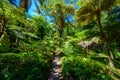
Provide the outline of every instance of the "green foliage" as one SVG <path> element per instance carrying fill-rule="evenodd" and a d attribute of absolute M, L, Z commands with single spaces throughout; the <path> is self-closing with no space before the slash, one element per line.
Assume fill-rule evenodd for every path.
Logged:
<path fill-rule="evenodd" d="M 63 40 L 63 43 L 61 49 L 64 55 L 64 56 L 75 55 L 79 55 L 80 53 L 81 51 L 82 53 L 82 47 L 78 46 L 78 43 L 79 39 L 71 36 L 67 36 L 65 40 Z"/>
<path fill-rule="evenodd" d="M 54 57 L 53 53 L 54 54 L 57 43 L 55 39 L 54 38 L 44 37 L 46 38 L 41 41 L 42 40 L 38 40 L 30 39 L 28 43 L 25 42 L 21 40 L 20 42 L 19 40 L 19 44 L 18 48 L 15 49 L 23 53 L 25 52 L 30 53 L 28 52 L 35 53 L 41 53 L 44 57 L 46 60 L 52 61 L 53 59 L 53 55 Z"/>
<path fill-rule="evenodd" d="M 8 37 L 7 33 L 4 33 L 0 39 L 0 52 L 8 52 L 10 49 L 10 44 L 9 35 Z"/>
<path fill-rule="evenodd" d="M 71 80 L 89 80 L 87 79 L 92 80 L 113 80 L 113 76 L 112 78 L 113 75 L 109 74 L 110 70 L 110 68 L 102 63 L 91 59 L 90 58 L 86 58 L 81 56 L 72 56 L 74 55 L 70 56 L 64 57 L 62 59 L 62 73 L 64 77 L 68 77 L 67 76 L 69 77 L 69 80 L 71 76 Z"/>
<path fill-rule="evenodd" d="M 73 47 L 69 42 L 64 42 L 64 44 L 62 50 L 64 54 L 69 55 L 73 53 L 74 52 Z"/>
<path fill-rule="evenodd" d="M 119 23 L 120 25 L 119 17 L 120 13 L 119 12 L 119 7 L 115 7 L 116 8 L 111 9 L 109 13 L 108 11 L 108 14 L 106 18 L 107 19 L 105 23 L 104 22 L 105 27 L 105 31 L 107 35 L 108 41 L 111 43 L 118 43 L 119 45 L 120 41 L 120 38 L 119 40 L 120 34 L 119 36 L 120 32 L 119 30 L 120 28 Z M 116 9 L 118 8 L 118 10 Z M 116 35 L 117 35 L 117 36 L 116 37 Z"/>
<path fill-rule="evenodd" d="M 120 15 L 118 11 L 114 13 L 114 9 L 111 8 L 115 2 L 120 0 L 78 0 L 79 9 L 74 7 L 77 7 L 73 0 L 39 0 L 41 3 L 40 7 L 35 3 L 41 14 L 36 16 L 29 17 L 25 11 L 25 8 L 29 5 L 22 3 L 22 7 L 16 7 L 9 3 L 9 0 L 2 0 L 0 4 L 0 31 L 2 31 L 3 18 L 3 14 L 5 14 L 6 25 L 4 28 L 4 33 L 0 39 L 0 53 L 5 53 L 0 55 L 0 79 L 3 80 L 47 80 L 48 78 L 51 65 L 55 53 L 60 52 L 60 57 L 62 57 L 62 73 L 64 78 L 69 77 L 69 78 L 64 80 L 117 80 L 118 75 L 114 75 L 114 70 L 119 69 L 120 65 L 119 61 L 120 53 L 119 44 L 120 46 L 120 28 L 119 23 L 120 23 L 118 19 Z M 109 61 L 104 51 L 102 41 L 100 36 L 99 29 L 100 25 L 102 29 L 103 27 L 103 32 L 105 32 L 106 40 L 109 44 L 108 45 L 112 54 L 113 59 L 116 69 L 111 69 L 108 66 Z M 85 48 L 77 44 L 80 42 L 85 42 L 86 40 L 90 45 L 88 46 L 87 55 L 83 55 Z M 74 16 L 76 20 L 73 20 L 74 9 L 76 12 Z M 97 19 L 101 25 L 96 23 Z M 109 11 L 108 9 L 113 9 Z M 85 26 L 80 26 L 82 24 Z M 98 19 L 95 18 L 98 17 Z"/>
<path fill-rule="evenodd" d="M 43 39 L 45 36 L 48 36 L 50 33 L 51 32 L 51 29 L 52 27 L 48 24 L 47 20 L 44 17 L 41 16 L 33 16 L 30 20 L 33 26 L 31 26 L 31 30 L 29 30 L 37 35 L 40 39 Z M 33 31 L 33 27 L 35 31 Z M 34 26 L 34 27 L 33 26 Z"/>
<path fill-rule="evenodd" d="M 48 73 L 51 67 L 50 66 L 51 63 L 48 63 L 48 61 L 44 59 L 42 55 L 41 54 L 31 53 L 33 54 L 29 53 L 23 53 L 19 54 L 11 53 L 7 53 L 5 54 L 0 54 L 0 79 L 5 80 L 15 80 L 13 79 L 18 80 L 34 80 L 32 79 L 39 80 L 47 80 L 49 73 Z"/>

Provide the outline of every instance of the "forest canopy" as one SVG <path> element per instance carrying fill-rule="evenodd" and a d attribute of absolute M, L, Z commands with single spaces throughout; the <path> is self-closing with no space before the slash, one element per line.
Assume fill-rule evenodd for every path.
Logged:
<path fill-rule="evenodd" d="M 120 78 L 120 0 L 0 0 L 0 79 L 3 80 L 119 80 Z"/>

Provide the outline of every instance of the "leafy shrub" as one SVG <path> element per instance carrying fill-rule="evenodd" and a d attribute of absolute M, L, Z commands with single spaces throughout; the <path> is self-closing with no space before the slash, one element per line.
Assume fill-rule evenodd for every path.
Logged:
<path fill-rule="evenodd" d="M 51 68 L 49 64 L 52 64 L 47 62 L 50 62 L 46 60 L 45 60 L 41 54 L 35 54 L 27 53 L 19 54 L 10 53 L 6 54 L 1 54 L 0 57 L 0 79 L 3 80 L 47 80 L 49 73 L 48 73 L 50 69 Z"/>
<path fill-rule="evenodd" d="M 17 48 L 20 52 L 24 53 L 25 52 L 30 53 L 28 52 L 35 53 L 41 53 L 43 55 L 44 59 L 47 59 L 48 61 L 52 61 L 54 56 L 53 54 L 55 50 L 55 46 L 56 48 L 55 43 L 53 40 L 49 40 L 45 39 L 42 41 L 31 40 L 30 43 L 26 43 L 22 41 L 19 42 L 19 47 Z"/>
<path fill-rule="evenodd" d="M 5 33 L 1 36 L 4 36 L 0 38 L 0 52 L 8 52 L 9 50 L 10 44 L 9 35 L 8 37 L 7 33 Z"/>
<path fill-rule="evenodd" d="M 78 46 L 77 42 L 78 44 L 78 39 L 73 37 L 67 37 L 67 40 L 64 40 L 63 44 L 62 45 L 61 49 L 64 55 L 68 56 L 69 55 L 79 55 L 82 51 L 82 47 L 80 46 Z"/>
<path fill-rule="evenodd" d="M 87 58 L 80 56 L 72 56 L 74 55 L 70 56 L 64 57 L 62 59 L 62 74 L 64 78 L 67 78 L 67 80 L 113 80 L 113 78 L 110 74 L 109 75 L 110 71 L 109 67 L 105 66 L 103 63 L 93 60 L 89 58 Z"/>

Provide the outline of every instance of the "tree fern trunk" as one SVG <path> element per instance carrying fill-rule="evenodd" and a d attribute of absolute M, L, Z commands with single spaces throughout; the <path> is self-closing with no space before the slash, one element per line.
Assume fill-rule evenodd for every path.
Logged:
<path fill-rule="evenodd" d="M 21 5 L 20 3 L 20 7 L 24 8 L 26 11 L 28 7 L 28 0 L 22 0 Z"/>
<path fill-rule="evenodd" d="M 3 14 L 2 13 L 3 16 L 1 21 L 0 32 L 0 39 L 3 34 L 5 30 L 7 20 L 5 16 L 5 11 L 4 10 L 2 0 L 0 3 L 1 3 L 1 7 Z"/>
<path fill-rule="evenodd" d="M 104 47 L 108 57 L 109 61 L 109 63 L 110 67 L 114 68 L 115 67 L 113 62 L 112 59 L 111 54 L 110 56 L 110 51 L 107 45 L 107 39 L 105 34 L 103 30 L 103 28 L 101 22 L 101 16 L 98 12 L 98 14 L 96 14 L 98 26 L 102 37 L 102 39 L 104 43 Z"/>

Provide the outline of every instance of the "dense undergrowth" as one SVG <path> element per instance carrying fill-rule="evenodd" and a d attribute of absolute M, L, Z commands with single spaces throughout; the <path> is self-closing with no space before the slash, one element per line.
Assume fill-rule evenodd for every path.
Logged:
<path fill-rule="evenodd" d="M 70 39 L 68 37 L 68 41 L 67 39 L 66 42 L 65 41 L 62 47 L 63 54 L 61 55 L 63 55 L 61 59 L 62 67 L 62 74 L 64 78 L 64 80 L 119 80 L 120 76 L 120 70 L 119 72 L 120 66 L 120 59 L 118 55 L 117 57 L 113 59 L 115 66 L 115 68 L 110 68 L 109 63 L 108 65 L 109 61 L 108 58 L 103 49 L 98 46 L 99 47 L 94 48 L 91 46 L 89 46 L 87 50 L 87 54 L 84 54 L 84 51 L 85 49 L 78 45 L 77 44 L 77 39 L 74 38 Z"/>
<path fill-rule="evenodd" d="M 4 54 L 0 54 L 0 79 L 3 80 L 47 80 L 48 78 L 51 66 L 51 65 L 50 61 L 44 59 L 43 55 L 42 55 L 39 53 L 22 53 L 18 54 L 12 53 L 8 53 Z"/>
<path fill-rule="evenodd" d="M 59 55 L 61 59 L 62 72 L 63 80 L 120 80 L 120 4 L 119 0 L 0 0 L 0 80 L 48 80 L 49 74 L 52 66 L 52 62 L 55 54 Z M 35 3 L 36 9 L 35 14 L 37 13 L 37 15 L 33 15 L 34 14 L 29 15 L 30 6 Z M 39 6 L 38 1 L 40 4 Z"/>
<path fill-rule="evenodd" d="M 102 62 L 99 61 L 101 60 L 95 60 L 88 57 L 71 55 L 72 56 L 67 56 L 62 58 L 61 63 L 62 61 L 62 75 L 63 75 L 65 80 L 119 80 L 120 77 L 119 72 L 116 71 L 115 73 L 113 69 L 113 73 L 112 70 L 108 65 L 106 65 Z"/>

